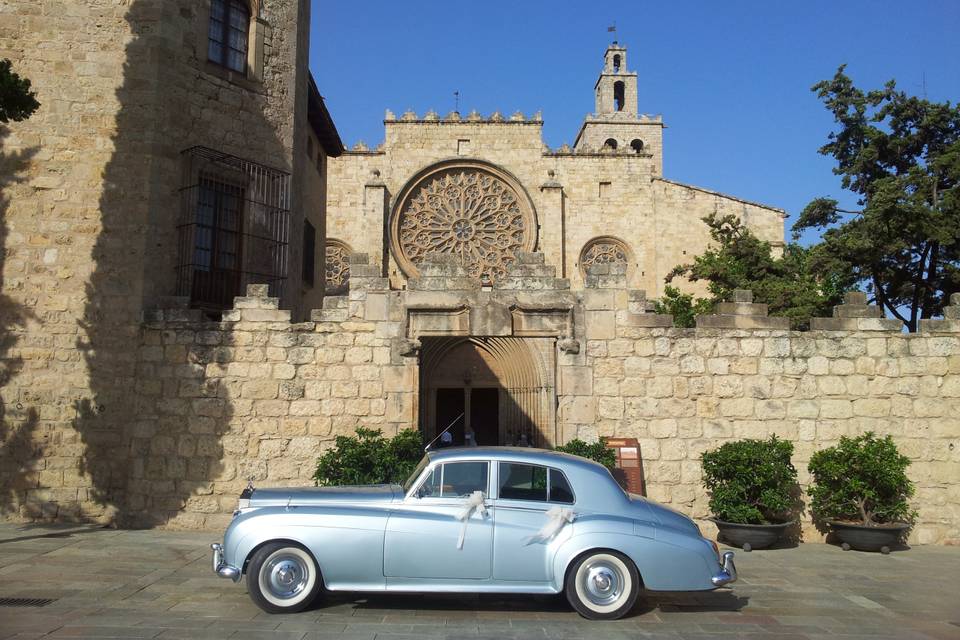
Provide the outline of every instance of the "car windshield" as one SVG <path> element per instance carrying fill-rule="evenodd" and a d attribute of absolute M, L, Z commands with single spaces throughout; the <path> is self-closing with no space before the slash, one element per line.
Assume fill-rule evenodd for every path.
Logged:
<path fill-rule="evenodd" d="M 429 456 L 425 454 L 421 459 L 417 466 L 412 473 L 403 484 L 403 488 L 405 493 L 409 491 L 412 488 L 413 484 L 419 476 L 423 470 L 429 463 Z"/>

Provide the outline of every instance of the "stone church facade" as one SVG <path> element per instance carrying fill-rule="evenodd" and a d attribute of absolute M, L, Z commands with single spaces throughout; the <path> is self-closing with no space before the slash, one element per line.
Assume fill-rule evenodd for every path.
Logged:
<path fill-rule="evenodd" d="M 624 285 L 620 296 L 661 295 L 666 273 L 708 247 L 708 229 L 700 219 L 710 213 L 737 215 L 756 234 L 777 248 L 783 245 L 783 211 L 662 178 L 663 120 L 639 113 L 637 74 L 628 70 L 626 48 L 615 43 L 607 48 L 595 89 L 595 112 L 585 118 L 572 148 L 548 149 L 542 141 L 542 117 L 467 114 L 386 114 L 384 143 L 372 151 L 360 145 L 331 162 L 327 209 L 327 289 L 332 294 L 349 292 L 351 252 L 368 257 L 362 272 L 382 277 L 392 290 L 421 289 L 426 263 L 435 257 L 462 268 L 461 281 L 447 285 L 465 291 L 510 289 L 516 297 L 511 317 L 486 313 L 492 323 L 469 328 L 470 339 L 444 340 L 428 346 L 422 357 L 419 423 L 428 435 L 464 414 L 454 429 L 460 442 L 469 434 L 482 444 L 513 444 L 521 439 L 551 446 L 563 438 L 556 432 L 556 355 L 552 337 L 574 337 L 574 323 L 560 316 L 583 314 L 581 293 L 603 268 Z M 510 323 L 528 323 L 524 304 L 545 306 L 561 314 L 540 313 L 539 322 L 558 323 L 544 336 L 527 326 L 512 327 Z M 441 298 L 413 293 L 420 306 Z M 516 278 L 524 274 L 537 275 L 533 281 Z M 491 310 L 494 301 L 477 302 Z"/>
<path fill-rule="evenodd" d="M 471 277 L 492 282 L 503 277 L 519 252 L 538 251 L 576 291 L 583 288 L 588 266 L 611 263 L 625 269 L 628 287 L 645 290 L 651 298 L 662 294 L 666 272 L 705 250 L 710 238 L 701 218 L 710 213 L 735 214 L 759 237 L 777 247 L 782 247 L 784 211 L 663 178 L 663 120 L 638 112 L 637 74 L 627 70 L 627 49 L 614 43 L 605 52 L 604 65 L 595 86 L 595 112 L 585 118 L 572 148 L 549 149 L 543 144 L 541 114 L 530 117 L 518 112 L 510 116 L 450 113 L 444 118 L 431 111 L 421 117 L 409 111 L 398 117 L 386 111 L 384 143 L 372 151 L 360 145 L 331 162 L 328 198 L 329 278 L 334 289 L 344 284 L 346 256 L 352 251 L 367 254 L 396 290 L 420 273 L 418 266 L 431 252 L 457 255 Z"/>

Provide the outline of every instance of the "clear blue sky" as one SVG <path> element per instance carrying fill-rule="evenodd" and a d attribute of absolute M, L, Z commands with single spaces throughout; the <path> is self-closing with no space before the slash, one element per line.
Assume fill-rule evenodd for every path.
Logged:
<path fill-rule="evenodd" d="M 455 89 L 461 92 L 461 111 L 543 112 L 545 142 L 553 148 L 573 141 L 584 115 L 593 109 L 593 85 L 602 66 L 604 48 L 612 39 L 606 28 L 616 21 L 618 41 L 628 47 L 628 66 L 639 74 L 639 111 L 664 116 L 664 177 L 784 208 L 793 218 L 814 196 L 831 195 L 852 206 L 854 201 L 843 195 L 831 160 L 816 153 L 835 124 L 809 87 L 831 76 L 842 62 L 858 87 L 877 88 L 893 77 L 909 93 L 925 93 L 933 101 L 960 101 L 960 0 L 791 1 L 618 2 L 618 11 L 596 8 L 588 1 L 523 2 L 494 0 L 461 3 L 313 0 L 311 68 L 346 145 L 362 140 L 372 147 L 383 140 L 383 110 L 452 111 Z"/>

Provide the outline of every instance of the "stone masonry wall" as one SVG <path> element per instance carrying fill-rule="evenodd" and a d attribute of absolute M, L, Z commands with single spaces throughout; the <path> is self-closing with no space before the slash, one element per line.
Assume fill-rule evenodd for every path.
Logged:
<path fill-rule="evenodd" d="M 118 453 L 127 474 L 123 491 L 106 497 L 82 468 L 96 442 L 78 442 L 69 436 L 74 426 L 41 407 L 60 435 L 31 466 L 19 468 L 5 516 L 17 519 L 78 519 L 197 528 L 223 526 L 249 477 L 260 486 L 311 484 L 317 456 L 340 434 L 351 434 L 359 426 L 382 428 L 388 435 L 417 424 L 419 336 L 427 335 L 507 335 L 498 314 L 516 314 L 517 305 L 544 311 L 574 304 L 561 323 L 530 315 L 523 327 L 556 332 L 558 425 L 559 439 L 625 436 L 640 439 L 649 496 L 702 520 L 708 515 L 700 478 L 699 454 L 728 440 L 776 434 L 793 442 L 802 486 L 807 483 L 806 463 L 813 451 L 867 430 L 892 435 L 910 460 L 920 518 L 910 540 L 921 543 L 960 543 L 960 426 L 960 295 L 941 321 L 925 321 L 923 334 L 907 335 L 894 330 L 854 293 L 832 318 L 817 322 L 829 328 L 802 333 L 787 330 L 744 293 L 720 307 L 718 315 L 700 317 L 698 329 L 672 329 L 669 317 L 649 313 L 643 292 L 623 289 L 623 274 L 593 273 L 584 292 L 574 292 L 534 255 L 523 259 L 507 290 L 477 291 L 455 266 L 428 266 L 410 291 L 389 291 L 376 266 L 360 255 L 351 265 L 355 275 L 349 297 L 329 297 L 309 322 L 296 323 L 257 285 L 219 322 L 201 322 L 198 312 L 170 308 L 147 313 L 132 354 L 137 374 L 126 390 L 137 402 L 136 416 Z M 804 540 L 821 539 L 805 517 Z"/>
<path fill-rule="evenodd" d="M 305 121 L 306 54 L 305 0 L 264 0 L 258 4 L 259 79 L 236 74 L 207 60 L 208 1 L 182 0 L 70 1 L 56 0 L 15 0 L 0 3 L 0 58 L 11 58 L 15 71 L 30 79 L 41 106 L 28 120 L 0 127 L 0 372 L 0 511 L 32 517 L 120 518 L 127 488 L 130 428 L 138 416 L 136 389 L 142 310 L 175 293 L 178 217 L 180 213 L 185 149 L 200 145 L 296 172 L 304 137 L 294 133 Z M 290 205 L 299 213 L 297 194 Z"/>

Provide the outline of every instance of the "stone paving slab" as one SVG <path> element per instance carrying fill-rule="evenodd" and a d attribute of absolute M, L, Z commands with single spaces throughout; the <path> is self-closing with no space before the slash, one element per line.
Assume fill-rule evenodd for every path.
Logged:
<path fill-rule="evenodd" d="M 47 597 L 57 601 L 42 608 L 0 607 L 0 638 L 141 638 L 214 640 L 267 638 L 301 640 L 405 640 L 569 638 L 704 640 L 708 639 L 845 640 L 960 640 L 960 596 L 952 582 L 960 573 L 960 547 L 918 547 L 885 555 L 848 552 L 823 544 L 736 554 L 740 578 L 733 589 L 704 593 L 645 593 L 627 619 L 607 623 L 582 620 L 560 596 L 330 594 L 309 611 L 292 615 L 269 615 L 252 605 L 244 587 L 215 577 L 210 570 L 208 546 L 219 534 L 157 530 L 122 531 L 84 526 L 0 525 L 0 597 Z"/>

